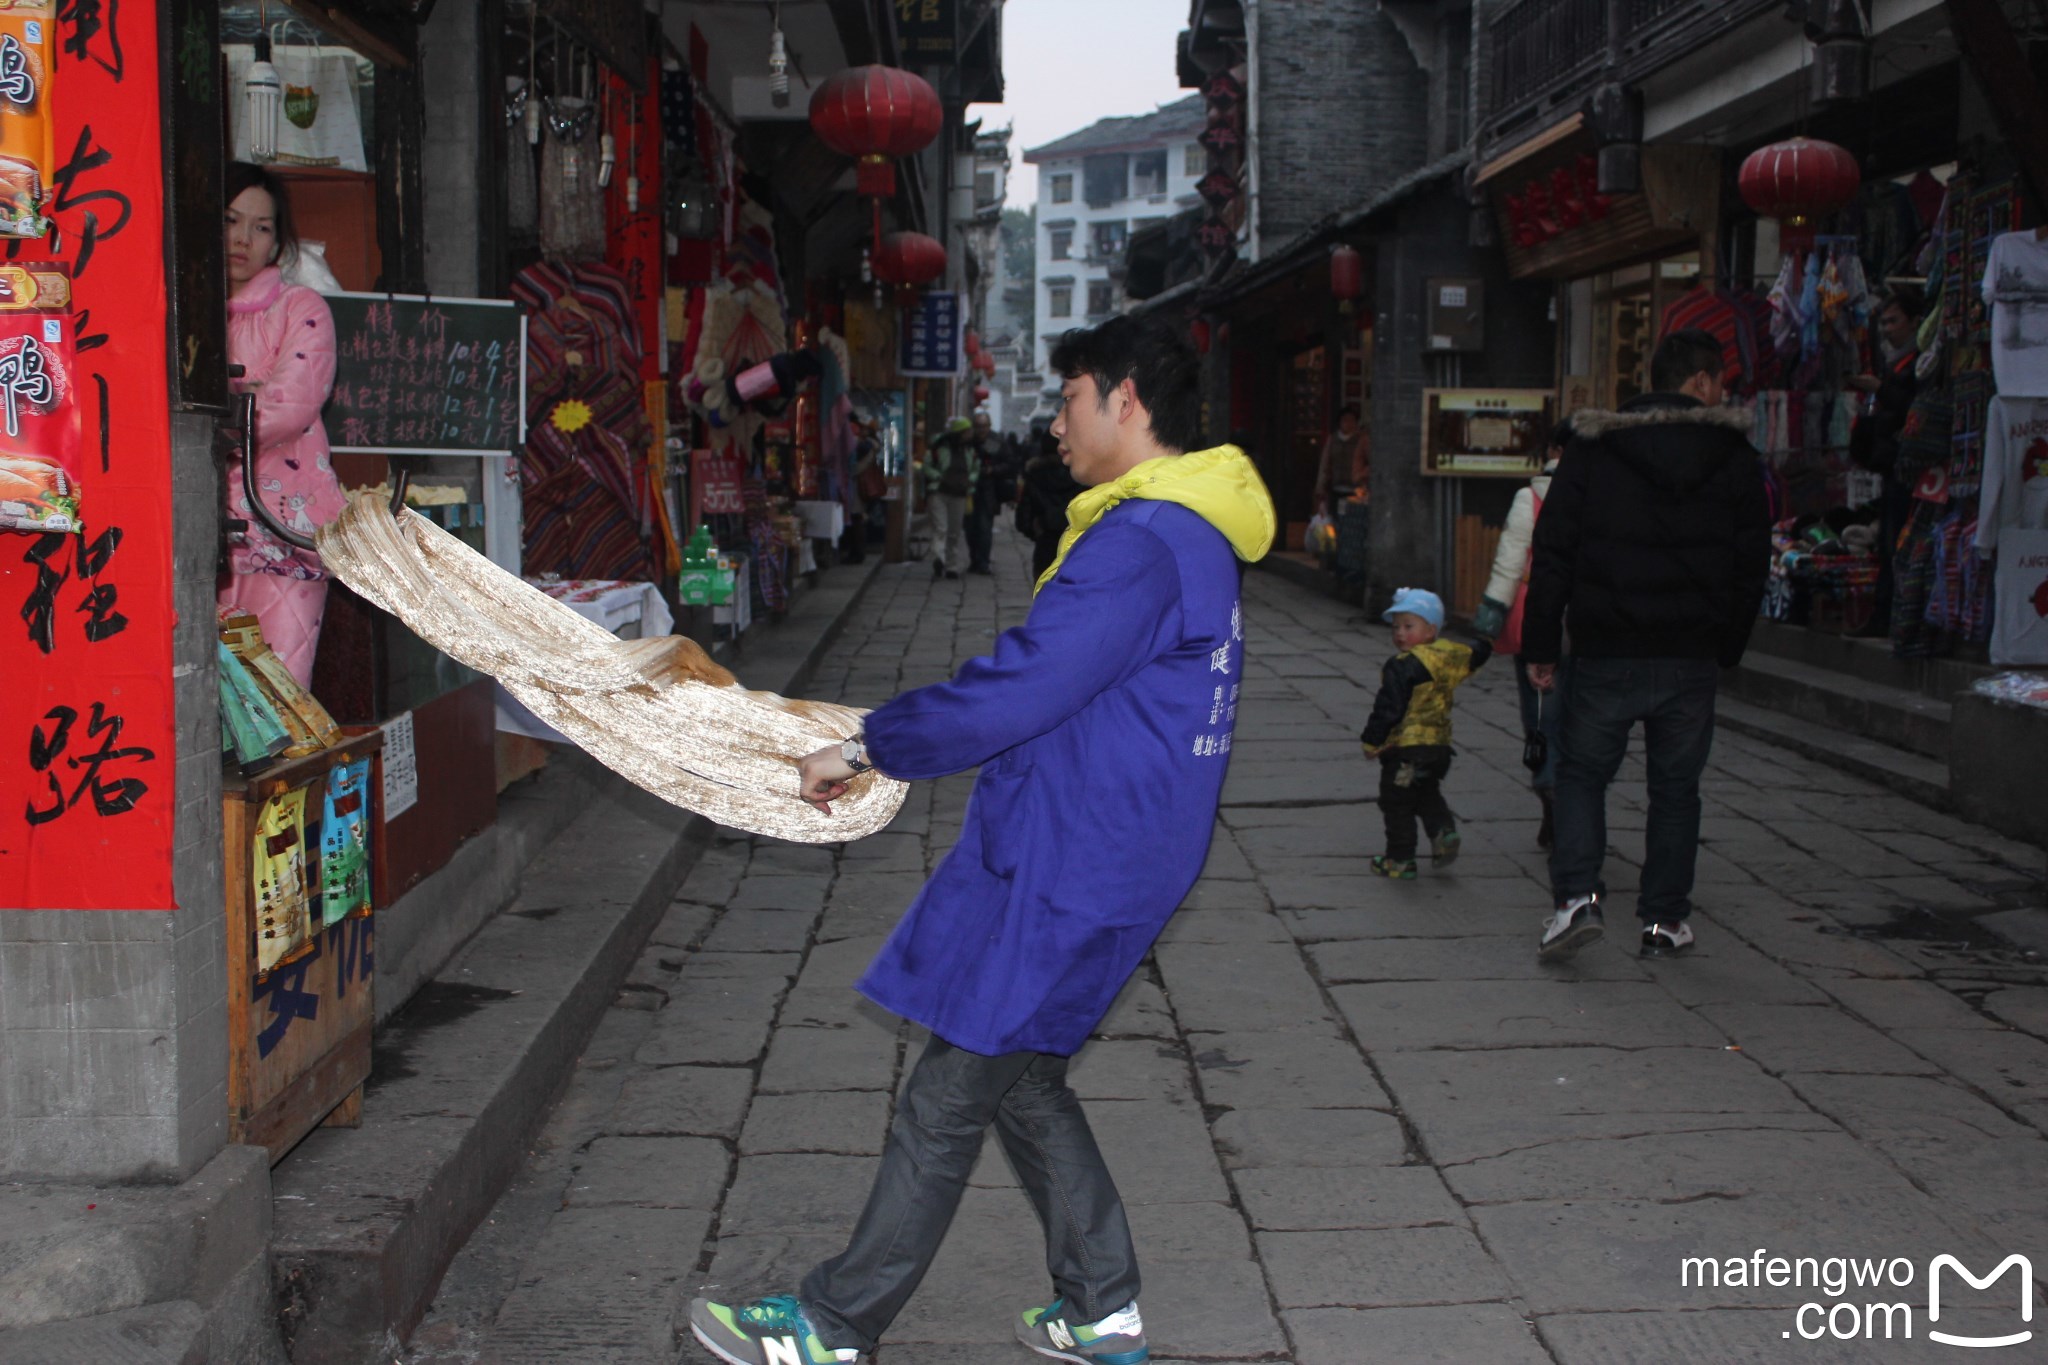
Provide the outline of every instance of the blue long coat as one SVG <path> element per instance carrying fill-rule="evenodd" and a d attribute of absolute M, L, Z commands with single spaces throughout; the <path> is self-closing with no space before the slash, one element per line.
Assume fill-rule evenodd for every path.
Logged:
<path fill-rule="evenodd" d="M 858 984 L 863 994 L 959 1047 L 987 1055 L 1027 1050 L 1069 1055 L 1081 1047 L 1196 880 L 1206 859 L 1231 744 L 1244 651 L 1234 541 L 1196 510 L 1141 495 L 1115 505 L 1078 540 L 1039 594 L 1025 623 L 999 636 L 992 656 L 972 660 L 950 681 L 904 693 L 866 718 L 868 754 L 882 771 L 903 779 L 933 778 L 981 766 L 957 843 L 929 880 Z"/>

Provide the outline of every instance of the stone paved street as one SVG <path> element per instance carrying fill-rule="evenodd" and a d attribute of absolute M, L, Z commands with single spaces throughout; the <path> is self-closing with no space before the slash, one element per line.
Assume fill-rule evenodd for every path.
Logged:
<path fill-rule="evenodd" d="M 1449 798 L 1464 822 L 1466 854 L 1456 868 L 1401 885 L 1368 878 L 1365 859 L 1380 849 L 1375 774 L 1355 744 L 1389 639 L 1357 611 L 1255 571 L 1246 579 L 1247 689 L 1224 806 L 1204 878 L 1073 1073 L 1130 1207 L 1145 1269 L 1144 1312 L 1158 1361 L 1590 1362 L 1940 1359 L 1926 1336 L 1929 1258 L 1950 1252 L 1981 1275 L 2012 1251 L 2048 1262 L 2048 968 L 1984 926 L 2024 936 L 2041 920 L 2043 854 L 1760 743 L 1723 732 L 1706 781 L 1697 954 L 1680 962 L 1641 962 L 1628 929 L 1643 815 L 1639 760 L 1612 797 L 1614 934 L 1567 968 L 1539 966 L 1532 948 L 1547 894 L 1509 669 L 1492 666 L 1460 695 Z M 895 1088 L 922 1038 L 848 988 L 959 827 L 970 777 L 917 785 L 890 831 L 841 849 L 723 838 L 692 872 L 589 1049 L 529 1165 L 457 1262 L 407 1358 L 414 1361 L 709 1361 L 675 1335 L 690 1296 L 707 1283 L 738 1297 L 786 1289 L 844 1238 L 878 1161 Z M 878 1356 L 882 1365 L 1006 1365 L 1032 1358 L 1008 1339 L 1013 1313 L 1046 1295 L 1038 1226 L 992 1142 L 937 1265 Z M 1003 535 L 997 578 L 934 583 L 923 563 L 884 568 L 817 677 L 814 695 L 870 705 L 948 673 L 1027 611 L 1026 546 Z M 1906 1257 L 1907 1287 L 1681 1286 L 1681 1257 L 1745 1258 Z M 2019 1330 L 2011 1276 L 1990 1291 L 1945 1283 L 1940 1329 L 1991 1336 Z M 1908 1304 L 1913 1342 L 1798 1339 L 1830 1306 Z"/>

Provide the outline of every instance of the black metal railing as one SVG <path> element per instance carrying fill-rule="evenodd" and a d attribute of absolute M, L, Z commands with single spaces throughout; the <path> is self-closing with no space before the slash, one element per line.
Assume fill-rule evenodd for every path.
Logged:
<path fill-rule="evenodd" d="M 1607 46 L 1607 0 L 1526 0 L 1503 13 L 1494 23 L 1492 109 L 1503 110 L 1520 106 L 1604 60 Z"/>
<path fill-rule="evenodd" d="M 1495 135 L 1599 80 L 1612 54 L 1617 64 L 1616 78 L 1627 81 L 1674 59 L 1763 10 L 1777 8 L 1781 0 L 1519 0 L 1490 21 L 1490 98 L 1485 125 Z"/>

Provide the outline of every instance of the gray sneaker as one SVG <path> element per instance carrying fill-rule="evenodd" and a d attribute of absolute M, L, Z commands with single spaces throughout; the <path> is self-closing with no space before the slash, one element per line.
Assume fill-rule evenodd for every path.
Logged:
<path fill-rule="evenodd" d="M 1151 1359 L 1137 1302 L 1090 1325 L 1072 1322 L 1063 1296 L 1045 1307 L 1026 1310 L 1019 1319 L 1016 1336 L 1025 1345 L 1042 1356 L 1087 1365 L 1141 1365 Z"/>
<path fill-rule="evenodd" d="M 1603 917 L 1596 893 L 1573 898 L 1561 906 L 1544 921 L 1544 928 L 1539 947 L 1539 958 L 1546 961 L 1557 961 L 1569 958 L 1583 947 L 1599 939 L 1604 931 Z"/>

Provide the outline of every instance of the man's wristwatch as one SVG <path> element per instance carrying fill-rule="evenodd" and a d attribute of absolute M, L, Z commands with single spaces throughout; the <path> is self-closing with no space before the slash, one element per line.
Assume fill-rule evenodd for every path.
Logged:
<path fill-rule="evenodd" d="M 857 735 L 844 741 L 840 750 L 842 759 L 856 775 L 871 770 L 873 765 L 868 761 L 862 735 Z"/>

